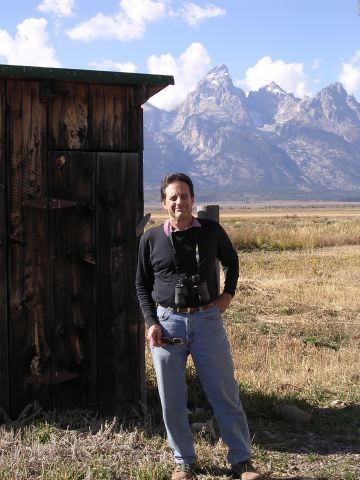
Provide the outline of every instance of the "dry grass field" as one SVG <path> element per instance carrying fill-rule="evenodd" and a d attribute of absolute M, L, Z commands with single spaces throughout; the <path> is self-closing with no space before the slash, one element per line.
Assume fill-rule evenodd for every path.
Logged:
<path fill-rule="evenodd" d="M 221 222 L 238 249 L 241 266 L 241 273 L 236 297 L 224 317 L 232 349 L 236 375 L 241 389 L 243 403 L 248 414 L 253 440 L 254 462 L 266 479 L 328 480 L 360 480 L 360 206 L 334 206 L 312 208 L 268 208 L 226 209 L 221 211 Z M 172 468 L 171 455 L 165 441 L 152 367 L 147 354 L 148 404 L 144 418 L 131 424 L 116 419 L 105 421 L 97 418 L 89 412 L 75 411 L 63 415 L 43 411 L 35 406 L 14 423 L 5 417 L 0 432 L 0 480 L 98 480 L 165 480 Z M 195 436 L 199 458 L 199 480 L 224 480 L 229 478 L 226 463 L 226 448 L 219 438 L 211 410 L 204 397 L 190 361 L 188 371 L 190 420 L 203 426 Z M 151 225 L 162 221 L 164 213 L 154 212 Z"/>

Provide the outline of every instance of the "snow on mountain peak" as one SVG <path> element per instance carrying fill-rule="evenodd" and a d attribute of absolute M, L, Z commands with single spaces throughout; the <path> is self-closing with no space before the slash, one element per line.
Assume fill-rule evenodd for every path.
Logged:
<path fill-rule="evenodd" d="M 232 81 L 229 74 L 228 68 L 224 65 L 221 65 L 216 67 L 209 71 L 200 83 L 203 84 L 207 84 L 216 87 L 223 85 L 221 84 L 232 85 Z"/>
<path fill-rule="evenodd" d="M 228 69 L 226 65 L 220 65 L 215 67 L 208 72 L 205 77 L 206 79 L 210 79 L 215 77 L 224 76 L 228 76 L 229 78 L 229 73 Z"/>
<path fill-rule="evenodd" d="M 301 99 L 285 91 L 274 82 L 246 95 L 240 88 L 234 87 L 227 68 L 222 65 L 213 69 L 198 83 L 197 87 L 171 115 L 152 110 L 145 110 L 144 130 L 146 149 L 144 167 L 144 178 L 148 186 L 157 185 L 160 177 L 180 165 L 202 183 L 212 201 L 216 198 L 224 199 L 255 198 L 277 198 L 338 199 L 349 198 L 360 199 L 360 152 L 360 104 L 351 96 L 347 95 L 341 84 L 333 84 L 325 88 L 314 97 Z"/>
<path fill-rule="evenodd" d="M 273 81 L 271 83 L 263 87 L 265 90 L 274 94 L 281 95 L 286 95 L 286 93 L 278 84 Z"/>

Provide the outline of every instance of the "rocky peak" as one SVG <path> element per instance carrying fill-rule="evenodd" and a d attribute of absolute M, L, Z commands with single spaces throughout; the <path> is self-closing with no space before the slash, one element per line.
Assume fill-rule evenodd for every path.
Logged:
<path fill-rule="evenodd" d="M 293 102 L 294 98 L 292 94 L 287 94 L 279 85 L 272 81 L 271 83 L 263 87 L 256 91 L 250 91 L 247 98 L 247 107 L 255 124 L 259 127 L 261 127 L 267 124 L 274 124 L 276 115 L 281 108 L 283 103 Z"/>
<path fill-rule="evenodd" d="M 342 84 L 338 83 L 333 83 L 323 89 L 315 96 L 313 100 L 312 105 L 321 108 L 323 114 L 327 119 L 332 120 L 335 115 L 338 121 L 340 120 L 349 114 L 348 99 L 348 95 Z"/>
<path fill-rule="evenodd" d="M 242 89 L 234 87 L 233 83 L 226 65 L 221 65 L 214 68 L 207 73 L 205 77 L 198 82 L 195 92 L 194 98 L 211 101 L 213 101 L 218 104 L 222 103 L 224 98 L 228 97 L 230 95 L 237 95 L 242 101 L 246 101 L 246 96 Z"/>
<path fill-rule="evenodd" d="M 185 102 L 170 114 L 154 109 L 144 109 L 144 123 L 145 149 L 144 176 L 147 187 L 157 185 L 165 173 L 179 169 L 190 172 L 199 185 L 206 185 L 206 195 L 211 199 L 267 198 L 345 198 L 360 198 L 360 105 L 353 96 L 348 95 L 341 84 L 329 85 L 312 98 L 299 99 L 287 93 L 274 82 L 246 96 L 242 90 L 233 86 L 227 67 L 220 65 L 209 72 L 198 84 L 195 90 L 189 94 Z"/>
<path fill-rule="evenodd" d="M 233 84 L 227 67 L 225 65 L 221 65 L 214 68 L 208 72 L 202 80 L 198 83 L 198 87 L 202 89 L 206 87 L 215 89 L 222 88 L 232 88 Z"/>
<path fill-rule="evenodd" d="M 264 90 L 275 95 L 278 95 L 283 96 L 288 94 L 278 85 L 278 84 L 273 81 L 271 83 L 261 88 L 260 90 Z"/>
<path fill-rule="evenodd" d="M 360 140 L 360 105 L 353 96 L 348 95 L 341 83 L 334 83 L 322 89 L 314 98 L 306 98 L 299 103 L 296 115 L 296 120 L 319 127 L 326 131 L 334 133 L 352 142 Z"/>
<path fill-rule="evenodd" d="M 341 83 L 334 83 L 324 88 L 313 98 L 307 99 L 307 102 L 303 105 L 306 105 L 308 109 L 313 108 L 321 109 L 324 116 L 328 118 L 331 111 L 337 114 L 338 119 L 345 116 L 350 113 L 349 110 L 349 105 L 348 105 L 350 96 L 349 96 L 344 88 Z"/>
<path fill-rule="evenodd" d="M 175 123 L 177 131 L 183 127 L 185 117 L 198 116 L 205 118 L 211 117 L 217 123 L 227 122 L 230 120 L 237 124 L 247 126 L 253 123 L 246 109 L 246 96 L 243 90 L 234 86 L 226 66 L 221 65 L 214 68 L 207 73 L 203 79 L 199 81 L 194 91 L 190 93 L 184 103 L 179 106 L 178 110 L 177 119 Z"/>
<path fill-rule="evenodd" d="M 339 82 L 334 82 L 336 83 L 332 83 L 326 87 L 321 90 L 318 95 L 323 97 L 326 96 L 330 96 L 333 98 L 341 99 L 341 98 L 345 99 L 349 96 L 348 95 L 345 89 L 341 83 Z"/>

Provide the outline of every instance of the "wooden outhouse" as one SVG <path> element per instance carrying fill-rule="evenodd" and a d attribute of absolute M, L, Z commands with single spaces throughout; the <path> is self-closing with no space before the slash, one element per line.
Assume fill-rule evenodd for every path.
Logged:
<path fill-rule="evenodd" d="M 105 415 L 134 416 L 138 411 L 144 391 L 143 329 L 140 321 L 134 286 L 137 250 L 136 228 L 143 215 L 143 195 L 142 160 L 143 144 L 142 105 L 147 99 L 174 81 L 168 76 L 0 65 L 0 406 L 14 418 L 29 403 L 37 401 L 46 409 L 84 408 L 99 411 Z"/>

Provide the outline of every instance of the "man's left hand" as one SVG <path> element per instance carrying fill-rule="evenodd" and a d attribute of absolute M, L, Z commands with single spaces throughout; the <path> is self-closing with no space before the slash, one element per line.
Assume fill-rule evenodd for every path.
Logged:
<path fill-rule="evenodd" d="M 225 311 L 229 306 L 231 302 L 232 298 L 232 295 L 228 293 L 221 293 L 214 301 L 214 302 L 218 307 L 221 313 L 225 312 Z"/>

